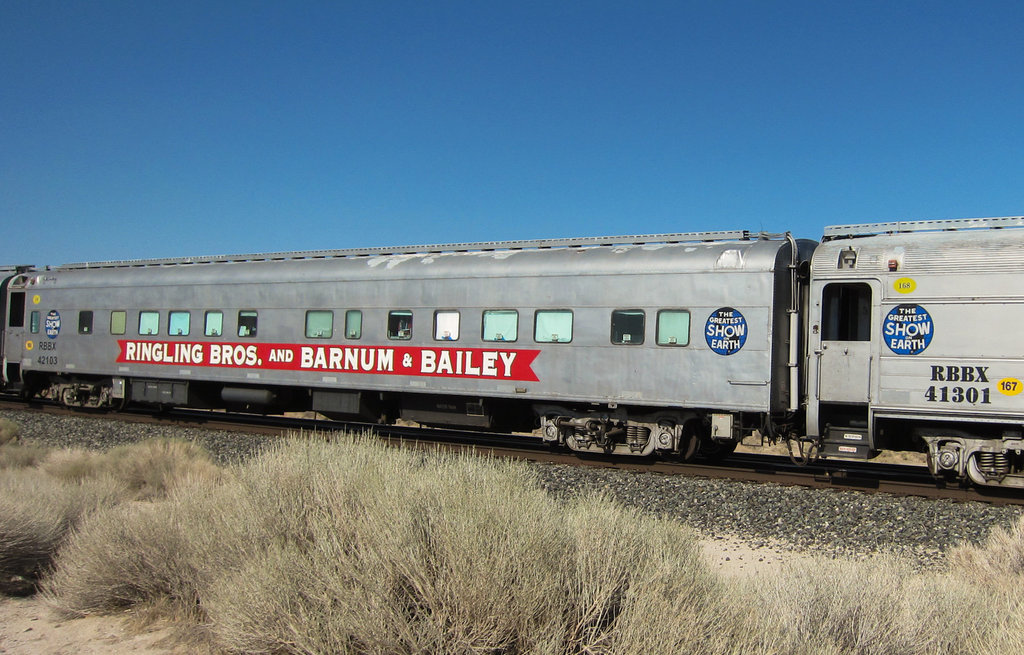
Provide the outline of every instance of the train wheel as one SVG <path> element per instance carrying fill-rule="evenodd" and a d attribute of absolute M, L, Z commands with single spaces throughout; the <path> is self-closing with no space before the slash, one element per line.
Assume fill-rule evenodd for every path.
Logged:
<path fill-rule="evenodd" d="M 61 396 L 60 398 L 61 402 L 64 406 L 71 407 L 78 406 L 79 404 L 75 390 L 69 386 L 64 388 L 61 392 Z"/>

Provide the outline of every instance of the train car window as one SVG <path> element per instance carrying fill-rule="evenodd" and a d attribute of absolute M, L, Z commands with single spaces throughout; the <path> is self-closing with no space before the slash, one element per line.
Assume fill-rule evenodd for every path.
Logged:
<path fill-rule="evenodd" d="M 257 333 L 257 323 L 258 315 L 257 311 L 251 310 L 244 310 L 238 312 L 238 337 L 255 337 Z"/>
<path fill-rule="evenodd" d="M 79 334 L 91 334 L 93 331 L 93 323 L 94 313 L 90 310 L 79 311 L 79 319 L 78 330 Z"/>
<path fill-rule="evenodd" d="M 448 311 L 436 311 L 434 317 L 434 340 L 454 341 L 459 339 L 460 313 L 457 311 L 446 310 Z"/>
<path fill-rule="evenodd" d="M 115 310 L 111 312 L 110 319 L 110 334 L 115 335 L 123 335 L 126 333 L 127 317 L 126 311 L 122 310 Z"/>
<path fill-rule="evenodd" d="M 539 343 L 566 343 L 571 342 L 573 329 L 573 314 L 571 310 L 538 310 L 535 315 L 535 341 Z"/>
<path fill-rule="evenodd" d="M 833 283 L 825 286 L 822 298 L 822 339 L 828 341 L 869 341 L 871 337 L 871 287 L 866 283 Z"/>
<path fill-rule="evenodd" d="M 208 311 L 205 313 L 204 328 L 204 332 L 205 336 L 209 336 L 218 337 L 223 335 L 223 313 L 220 311 Z"/>
<path fill-rule="evenodd" d="M 11 292 L 9 299 L 9 327 L 24 327 L 25 315 L 25 292 Z"/>
<path fill-rule="evenodd" d="M 640 345 L 644 343 L 645 323 L 645 314 L 643 310 L 636 309 L 632 310 L 616 310 L 612 312 L 611 321 L 611 340 L 613 344 L 624 345 Z"/>
<path fill-rule="evenodd" d="M 327 310 L 311 310 L 306 312 L 305 335 L 308 338 L 318 338 L 327 339 L 332 337 L 333 333 L 333 311 Z"/>
<path fill-rule="evenodd" d="M 690 312 L 685 310 L 660 310 L 657 315 L 656 342 L 659 346 L 687 346 L 689 342 L 690 320 Z"/>
<path fill-rule="evenodd" d="M 32 311 L 30 314 L 30 332 L 34 334 L 38 334 L 40 330 L 40 311 Z"/>
<path fill-rule="evenodd" d="M 485 310 L 483 313 L 482 336 L 483 341 L 492 342 L 516 342 L 518 337 L 518 310 Z"/>
<path fill-rule="evenodd" d="M 346 312 L 345 321 L 345 336 L 349 339 L 361 339 L 362 319 L 362 314 L 361 310 L 350 310 Z"/>
<path fill-rule="evenodd" d="M 155 311 L 140 311 L 139 316 L 139 335 L 156 335 L 159 331 L 159 312 Z"/>
<path fill-rule="evenodd" d="M 411 311 L 406 310 L 389 312 L 387 328 L 387 338 L 393 340 L 409 340 L 412 336 L 412 323 L 413 315 Z"/>
<path fill-rule="evenodd" d="M 171 311 L 169 314 L 169 335 L 176 336 L 186 336 L 190 334 L 190 312 L 186 311 Z"/>

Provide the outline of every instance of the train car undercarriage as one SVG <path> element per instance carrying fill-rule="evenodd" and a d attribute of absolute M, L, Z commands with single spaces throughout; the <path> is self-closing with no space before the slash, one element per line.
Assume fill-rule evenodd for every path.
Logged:
<path fill-rule="evenodd" d="M 614 404 L 558 405 L 525 401 L 424 394 L 401 394 L 339 390 L 255 387 L 154 379 L 54 375 L 50 376 L 28 376 L 21 387 L 22 395 L 50 400 L 72 408 L 119 410 L 131 403 L 165 407 L 217 408 L 266 413 L 293 411 L 316 411 L 330 418 L 390 423 L 399 418 L 431 426 L 448 426 L 487 430 L 522 431 L 537 430 L 545 442 L 581 453 L 642 457 L 656 454 L 690 461 L 696 458 L 719 459 L 733 452 L 743 436 L 762 430 L 763 415 L 715 413 L 697 410 L 618 406 Z M 925 450 L 930 471 L 935 477 L 978 487 L 1024 488 L 1024 432 L 1012 426 L 982 434 L 983 428 L 972 431 L 932 426 L 914 429 L 913 440 Z M 773 435 L 769 442 L 789 439 L 791 435 Z"/>

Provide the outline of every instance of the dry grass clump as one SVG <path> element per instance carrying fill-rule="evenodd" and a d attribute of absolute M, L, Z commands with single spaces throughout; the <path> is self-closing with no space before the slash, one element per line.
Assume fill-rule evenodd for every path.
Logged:
<path fill-rule="evenodd" d="M 104 474 L 102 463 L 103 454 L 99 452 L 77 448 L 65 448 L 50 451 L 47 455 L 39 464 L 41 470 L 55 479 L 71 482 L 80 482 L 85 479 L 96 478 Z"/>
<path fill-rule="evenodd" d="M 28 445 L 17 442 L 10 442 L 0 447 L 0 472 L 10 469 L 30 468 L 39 465 L 49 454 L 49 449 L 40 446 Z"/>
<path fill-rule="evenodd" d="M 47 454 L 48 449 L 42 447 L 26 445 L 20 442 L 20 426 L 16 423 L 7 419 L 0 418 L 0 470 L 23 468 L 34 466 Z"/>
<path fill-rule="evenodd" d="M 47 587 L 52 602 L 69 613 L 85 613 L 158 603 L 206 624 L 219 646 L 238 653 L 322 653 L 467 652 L 496 653 L 631 652 L 642 644 L 644 652 L 728 652 L 727 644 L 750 643 L 740 606 L 732 604 L 727 588 L 706 569 L 691 531 L 670 523 L 644 518 L 599 499 L 561 507 L 541 491 L 526 466 L 445 455 L 389 451 L 376 443 L 361 439 L 338 445 L 294 441 L 238 468 L 234 480 L 177 487 L 166 501 L 142 509 L 123 507 L 93 515 L 63 551 Z M 665 613 L 685 612 L 685 621 L 664 622 Z"/>
<path fill-rule="evenodd" d="M 996 528 L 982 545 L 962 544 L 949 553 L 950 568 L 948 578 L 954 581 L 968 581 L 972 589 L 977 591 L 978 599 L 969 616 L 997 614 L 1001 621 L 994 628 L 984 624 L 970 623 L 983 638 L 976 639 L 979 645 L 975 652 L 988 655 L 997 655 L 1013 652 L 1024 652 L 1024 517 L 1020 517 L 1010 529 Z"/>
<path fill-rule="evenodd" d="M 949 553 L 949 569 L 944 572 L 917 572 L 901 559 L 880 556 L 865 562 L 832 561 L 819 558 L 797 562 L 776 573 L 753 581 L 746 590 L 752 602 L 763 608 L 758 630 L 785 627 L 776 636 L 771 652 L 802 654 L 820 653 L 868 655 L 875 654 L 995 654 L 1024 651 L 1024 517 L 1009 530 L 996 529 L 982 546 L 962 545 Z"/>
<path fill-rule="evenodd" d="M 43 469 L 56 478 L 75 481 L 106 475 L 114 476 L 121 481 L 137 500 L 147 500 L 166 496 L 176 483 L 184 478 L 205 477 L 216 481 L 224 471 L 214 463 L 206 451 L 194 443 L 178 439 L 159 438 L 122 446 L 103 453 L 82 450 L 68 449 L 53 452 L 42 464 Z"/>
<path fill-rule="evenodd" d="M 89 515 L 59 554 L 52 572 L 44 582 L 43 589 L 54 607 L 71 616 L 81 616 L 158 603 L 169 609 L 174 618 L 196 621 L 205 619 L 199 604 L 199 591 L 210 577 L 238 563 L 237 550 L 251 544 L 251 535 L 235 533 L 247 523 L 237 519 L 230 509 L 246 504 L 245 500 L 237 497 L 240 487 L 212 482 L 207 478 L 190 478 L 187 483 L 176 485 L 167 498 L 157 502 L 116 504 Z"/>
<path fill-rule="evenodd" d="M 183 478 L 218 478 L 223 474 L 200 449 L 189 443 L 170 440 L 156 440 L 116 449 L 104 454 L 78 450 L 60 450 L 54 451 L 12 442 L 0 446 L 0 594 L 30 594 L 71 530 L 86 517 L 102 508 L 116 506 L 128 500 L 142 500 L 162 497 Z"/>
<path fill-rule="evenodd" d="M 986 542 L 979 546 L 964 544 L 951 551 L 949 557 L 952 569 L 956 572 L 986 585 L 993 589 L 1016 589 L 1024 587 L 1024 517 L 1021 517 L 1010 529 L 996 528 L 989 536 Z"/>
<path fill-rule="evenodd" d="M 711 625 L 702 618 L 726 616 L 724 588 L 706 570 L 691 532 L 676 525 L 645 519 L 598 498 L 561 508 L 539 489 L 527 467 L 455 457 L 388 453 L 364 446 L 353 450 L 278 451 L 246 471 L 245 479 L 258 503 L 274 517 L 306 517 L 297 526 L 276 518 L 269 522 L 272 546 L 212 590 L 208 602 L 210 617 L 224 641 L 239 652 L 348 652 L 371 653 L 432 652 L 459 653 L 626 652 L 615 647 L 642 622 L 652 627 L 649 594 L 669 594 L 668 604 L 684 598 L 691 603 L 689 628 L 646 652 L 700 652 Z M 273 479 L 279 492 L 263 481 Z M 664 579 L 672 571 L 673 584 Z"/>
<path fill-rule="evenodd" d="M 124 494 L 124 488 L 111 478 L 97 478 L 81 483 L 56 481 L 38 469 L 25 468 L 5 470 L 0 477 L 0 594 L 21 595 L 32 593 L 39 578 L 70 530 L 84 516 L 102 506 L 118 501 Z"/>
<path fill-rule="evenodd" d="M 0 418 L 0 446 L 2 446 L 12 442 L 16 442 L 19 438 L 20 434 L 20 427 L 17 423 L 5 418 Z"/>
<path fill-rule="evenodd" d="M 223 469 L 215 464 L 207 451 L 195 443 L 178 439 L 151 439 L 140 443 L 118 447 L 106 453 L 105 458 L 108 468 L 127 484 L 128 488 L 135 492 L 136 498 L 141 500 L 165 496 L 182 480 L 194 481 L 207 479 L 213 482 L 218 481 L 224 473 Z"/>
<path fill-rule="evenodd" d="M 888 655 L 892 653 L 930 655 L 935 653 L 962 654 L 1021 652 L 1024 647 L 1024 596 L 1019 579 L 1000 594 L 986 580 L 954 567 L 949 573 L 922 573 L 913 571 L 906 563 L 896 558 L 880 557 L 864 562 L 837 561 L 820 558 L 796 563 L 771 575 L 752 581 L 747 593 L 762 608 L 759 631 L 784 628 L 776 637 L 773 652 L 813 655 L 824 654 Z"/>
<path fill-rule="evenodd" d="M 864 562 L 804 560 L 774 575 L 726 580 L 708 570 L 692 531 L 592 497 L 559 504 L 543 492 L 526 465 L 443 454 L 392 450 L 369 438 L 351 438 L 328 444 L 311 439 L 289 441 L 224 473 L 211 474 L 203 468 L 158 463 L 166 472 L 134 489 L 167 489 L 147 502 L 110 502 L 108 507 L 79 511 L 78 526 L 62 548 L 44 587 L 52 605 L 72 616 L 133 608 L 163 612 L 201 627 L 212 647 L 238 653 L 677 653 L 848 654 L 1003 653 L 1024 651 L 1024 519 L 1011 531 L 996 531 L 985 546 L 959 548 L 948 573 L 926 575 L 891 557 Z M 164 445 L 131 456 L 141 462 L 192 455 Z M 100 478 L 67 475 L 56 480 L 69 486 Z M 146 476 L 126 474 L 124 485 Z M 97 460 L 84 468 L 107 470 Z"/>

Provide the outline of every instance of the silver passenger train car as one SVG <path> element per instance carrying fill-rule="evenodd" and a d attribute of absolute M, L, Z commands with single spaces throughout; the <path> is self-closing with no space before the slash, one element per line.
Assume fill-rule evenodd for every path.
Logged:
<path fill-rule="evenodd" d="M 934 474 L 984 485 L 1024 487 L 1022 383 L 1024 358 L 1014 332 L 1024 315 L 1021 276 L 1024 230 L 1021 218 L 883 224 L 827 228 L 821 244 L 780 235 L 729 232 L 471 244 L 82 264 L 8 271 L 4 282 L 3 385 L 9 391 L 57 400 L 71 406 L 116 407 L 126 403 L 277 411 L 314 411 L 331 416 L 509 430 L 535 430 L 543 439 L 575 450 L 632 455 L 721 456 L 746 435 L 799 441 L 828 457 L 870 458 L 883 449 L 926 451 Z"/>

